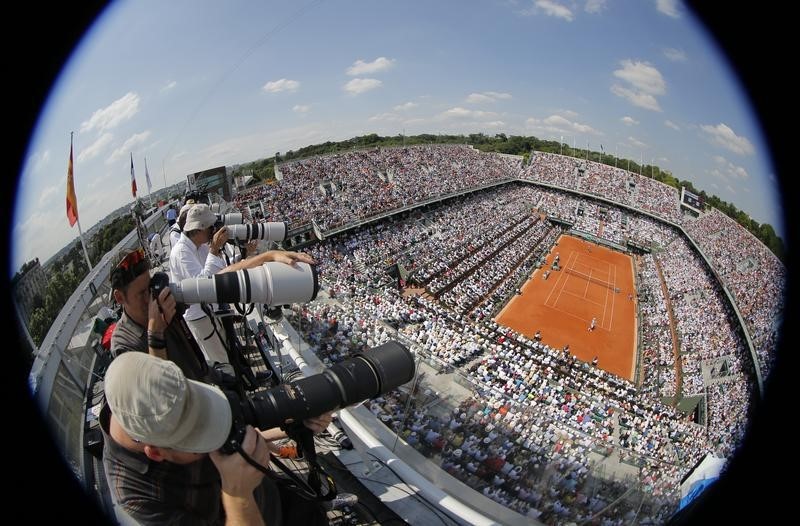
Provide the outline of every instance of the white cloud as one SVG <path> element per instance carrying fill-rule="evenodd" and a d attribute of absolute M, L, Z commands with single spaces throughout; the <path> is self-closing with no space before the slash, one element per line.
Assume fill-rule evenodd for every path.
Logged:
<path fill-rule="evenodd" d="M 355 78 L 344 85 L 343 89 L 351 94 L 356 95 L 378 88 L 382 85 L 382 81 L 376 79 L 366 78 Z"/>
<path fill-rule="evenodd" d="M 138 134 L 135 134 L 128 139 L 106 159 L 105 163 L 109 165 L 114 163 L 124 158 L 129 158 L 130 154 L 132 153 L 135 146 L 144 143 L 150 135 L 152 133 L 148 130 Z M 136 159 L 134 159 L 134 164 L 137 164 Z"/>
<path fill-rule="evenodd" d="M 714 176 L 722 179 L 728 182 L 739 181 L 744 180 L 749 178 L 749 175 L 743 167 L 733 164 L 725 158 L 718 155 L 711 157 L 718 166 L 711 169 L 710 173 Z"/>
<path fill-rule="evenodd" d="M 631 84 L 632 87 L 642 92 L 654 95 L 663 95 L 666 91 L 666 84 L 660 72 L 648 62 L 641 62 L 628 59 L 621 61 L 622 69 L 614 70 L 613 75 Z"/>
<path fill-rule="evenodd" d="M 579 116 L 579 113 L 576 112 L 571 110 L 557 110 L 553 113 L 561 115 L 569 119 L 573 120 Z"/>
<path fill-rule="evenodd" d="M 607 0 L 586 0 L 585 6 L 584 8 L 586 12 L 591 13 L 598 13 L 604 10 L 607 6 Z"/>
<path fill-rule="evenodd" d="M 496 120 L 498 121 L 492 121 L 484 123 L 483 124 L 484 127 L 497 129 L 505 127 L 505 123 L 502 121 Z"/>
<path fill-rule="evenodd" d="M 160 92 L 165 92 L 171 90 L 176 87 L 177 83 L 176 81 L 169 81 L 165 86 L 160 89 Z"/>
<path fill-rule="evenodd" d="M 396 111 L 407 111 L 412 109 L 418 106 L 418 104 L 413 102 L 407 102 L 405 103 L 400 105 L 394 106 L 393 110 Z"/>
<path fill-rule="evenodd" d="M 672 48 L 665 48 L 663 51 L 664 56 L 669 60 L 675 62 L 685 62 L 687 59 L 685 52 L 683 50 Z"/>
<path fill-rule="evenodd" d="M 374 122 L 378 121 L 391 122 L 397 122 L 401 120 L 400 116 L 394 113 L 387 112 L 385 113 L 378 114 L 369 118 L 369 121 Z"/>
<path fill-rule="evenodd" d="M 676 131 L 680 131 L 680 127 L 676 124 L 674 123 L 670 120 L 665 120 L 664 125 Z"/>
<path fill-rule="evenodd" d="M 505 100 L 513 98 L 510 93 L 504 93 L 489 91 L 485 92 L 479 93 L 473 93 L 468 96 L 466 100 L 467 103 L 492 103 L 498 100 Z"/>
<path fill-rule="evenodd" d="M 442 112 L 439 116 L 439 118 L 446 119 L 462 119 L 466 118 L 479 119 L 492 119 L 498 117 L 498 114 L 494 112 L 490 112 L 475 110 L 471 110 L 460 107 L 455 107 Z"/>
<path fill-rule="evenodd" d="M 292 108 L 294 112 L 303 114 L 309 112 L 311 108 L 310 105 L 296 105 Z"/>
<path fill-rule="evenodd" d="M 131 118 L 138 112 L 139 106 L 139 98 L 137 94 L 130 92 L 119 99 L 113 102 L 105 108 L 96 110 L 89 119 L 81 124 L 80 132 L 86 132 L 96 129 L 100 132 L 111 129 Z"/>
<path fill-rule="evenodd" d="M 56 186 L 50 186 L 46 187 L 41 191 L 38 203 L 40 207 L 44 207 L 50 199 L 52 195 L 56 194 L 59 188 L 62 188 L 61 185 Z M 66 189 L 64 186 L 65 196 L 66 194 Z"/>
<path fill-rule="evenodd" d="M 678 0 L 656 0 L 656 6 L 658 11 L 663 14 L 673 18 L 679 18 L 680 14 L 678 8 Z"/>
<path fill-rule="evenodd" d="M 557 133 L 566 135 L 579 134 L 587 134 L 599 136 L 604 135 L 588 125 L 572 121 L 560 115 L 552 115 L 543 119 L 530 118 L 526 120 L 525 124 L 528 129 L 542 133 L 551 134 Z"/>
<path fill-rule="evenodd" d="M 87 161 L 102 153 L 107 145 L 113 140 L 113 135 L 109 133 L 106 133 L 102 135 L 93 143 L 79 153 L 77 157 L 77 162 Z"/>
<path fill-rule="evenodd" d="M 571 10 L 565 6 L 553 0 L 536 0 L 533 9 L 525 11 L 524 14 L 533 14 L 538 12 L 542 12 L 546 15 L 566 20 L 571 22 L 574 18 L 574 16 Z"/>
<path fill-rule="evenodd" d="M 281 78 L 281 79 L 274 81 L 267 82 L 262 89 L 266 92 L 273 93 L 277 93 L 286 91 L 289 92 L 295 92 L 299 88 L 300 84 L 297 80 L 290 80 L 285 78 Z"/>
<path fill-rule="evenodd" d="M 746 138 L 738 135 L 729 127 L 725 123 L 721 123 L 715 126 L 711 125 L 701 125 L 702 131 L 706 133 L 709 140 L 714 144 L 740 155 L 752 155 L 754 152 L 754 148 L 751 142 Z"/>
<path fill-rule="evenodd" d="M 625 125 L 631 126 L 640 124 L 639 123 L 639 121 L 637 121 L 631 117 L 630 116 L 626 116 L 620 119 Z"/>
<path fill-rule="evenodd" d="M 50 150 L 46 150 L 40 154 L 35 154 L 30 157 L 28 161 L 27 165 L 33 164 L 33 171 L 38 172 L 45 168 L 49 163 L 51 157 Z"/>
<path fill-rule="evenodd" d="M 637 148 L 641 149 L 648 148 L 648 145 L 637 139 L 635 137 L 629 136 L 628 139 L 629 144 L 634 147 Z"/>
<path fill-rule="evenodd" d="M 615 83 L 611 88 L 612 93 L 626 99 L 636 106 L 655 111 L 662 111 L 656 97 L 666 93 L 666 84 L 662 75 L 655 67 L 648 63 L 627 59 L 620 62 L 622 68 L 614 71 L 614 76 L 628 83 L 628 88 Z"/>
<path fill-rule="evenodd" d="M 735 194 L 737 193 L 732 186 L 726 184 L 725 189 L 729 191 L 730 193 Z"/>
<path fill-rule="evenodd" d="M 379 57 L 372 62 L 365 62 L 361 60 L 355 61 L 346 71 L 347 75 L 354 76 L 368 74 L 372 74 L 388 70 L 392 68 L 395 62 L 395 59 L 388 59 L 385 57 Z"/>
<path fill-rule="evenodd" d="M 616 95 L 626 99 L 635 106 L 640 107 L 654 111 L 661 111 L 660 105 L 654 96 L 631 90 L 614 84 L 610 90 Z"/>

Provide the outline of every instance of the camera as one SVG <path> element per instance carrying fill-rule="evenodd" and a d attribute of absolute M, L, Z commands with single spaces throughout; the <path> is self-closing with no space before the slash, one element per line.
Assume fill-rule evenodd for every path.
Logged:
<path fill-rule="evenodd" d="M 318 275 L 315 267 L 303 262 L 298 262 L 293 265 L 276 262 L 268 262 L 254 268 L 216 274 L 208 277 L 188 278 L 176 283 L 171 283 L 168 276 L 162 272 L 155 273 L 150 279 L 150 289 L 153 297 L 157 297 L 161 290 L 168 286 L 177 302 L 183 304 L 206 303 L 261 303 L 271 306 L 283 305 L 298 302 L 309 302 L 315 299 L 319 288 Z"/>
<path fill-rule="evenodd" d="M 407 348 L 396 342 L 391 341 L 363 353 L 357 354 L 315 375 L 281 384 L 269 390 L 257 393 L 249 393 L 243 399 L 234 391 L 224 390 L 232 409 L 232 426 L 229 436 L 221 450 L 229 454 L 237 451 L 243 439 L 247 424 L 262 430 L 278 427 L 302 426 L 303 419 L 320 415 L 338 408 L 346 407 L 383 394 L 410 381 L 415 373 L 414 357 Z"/>
<path fill-rule="evenodd" d="M 216 221 L 214 227 L 218 229 L 224 226 L 235 225 L 242 225 L 244 222 L 243 214 L 239 213 L 224 213 L 226 214 L 215 213 Z"/>
<path fill-rule="evenodd" d="M 230 239 L 234 239 L 242 241 L 259 240 L 264 240 L 278 242 L 286 240 L 287 226 L 286 222 L 266 222 L 264 223 L 242 224 L 227 224 L 227 231 Z"/>

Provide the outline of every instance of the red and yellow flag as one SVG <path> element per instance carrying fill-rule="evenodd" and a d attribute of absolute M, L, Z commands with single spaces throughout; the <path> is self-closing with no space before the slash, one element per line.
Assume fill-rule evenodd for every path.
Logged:
<path fill-rule="evenodd" d="M 67 180 L 67 189 L 66 202 L 67 216 L 71 227 L 74 226 L 78 219 L 78 214 L 77 201 L 74 187 L 73 166 L 73 152 L 72 139 L 71 137 L 70 153 L 69 158 Z"/>

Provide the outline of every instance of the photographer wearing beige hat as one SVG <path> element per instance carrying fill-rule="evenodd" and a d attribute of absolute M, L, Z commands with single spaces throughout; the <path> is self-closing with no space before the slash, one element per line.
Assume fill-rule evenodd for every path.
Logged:
<path fill-rule="evenodd" d="M 101 412 L 100 420 L 104 435 L 103 462 L 107 480 L 115 503 L 140 524 L 268 524 L 293 523 L 302 515 L 303 523 L 313 523 L 325 514 L 290 504 L 272 479 L 251 464 L 255 463 L 266 469 L 273 440 L 282 436 L 279 429 L 260 431 L 248 426 L 240 453 L 224 454 L 218 451 L 228 438 L 232 425 L 232 413 L 228 399 L 218 387 L 188 379 L 173 362 L 142 353 L 124 353 L 112 362 L 105 377 L 106 404 Z M 330 414 L 304 421 L 312 431 L 319 432 L 330 423 Z"/>
<path fill-rule="evenodd" d="M 171 281 L 176 282 L 190 278 L 207 277 L 218 273 L 235 271 L 254 267 L 270 261 L 275 261 L 291 264 L 298 262 L 315 263 L 310 256 L 300 253 L 280 251 L 268 251 L 227 266 L 225 261 L 221 256 L 222 249 L 228 238 L 226 227 L 215 228 L 216 216 L 207 204 L 196 204 L 188 211 L 183 233 L 170 255 L 170 265 Z M 224 363 L 229 362 L 224 343 L 226 337 L 220 323 L 213 323 L 200 304 L 191 304 L 186 311 L 184 317 L 195 338 L 202 348 L 209 361 Z"/>

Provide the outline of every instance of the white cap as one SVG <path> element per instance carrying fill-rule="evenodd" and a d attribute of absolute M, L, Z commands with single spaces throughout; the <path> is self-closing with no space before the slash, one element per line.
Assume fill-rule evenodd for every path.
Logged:
<path fill-rule="evenodd" d="M 227 398 L 221 390 L 214 386 L 187 379 L 179 367 L 173 362 L 155 357 L 145 353 L 131 351 L 122 354 L 112 361 L 105 376 L 105 396 L 112 413 L 123 429 L 132 438 L 149 445 L 173 449 L 184 452 L 205 453 L 217 450 L 223 445 L 231 430 L 232 416 L 230 405 Z"/>

